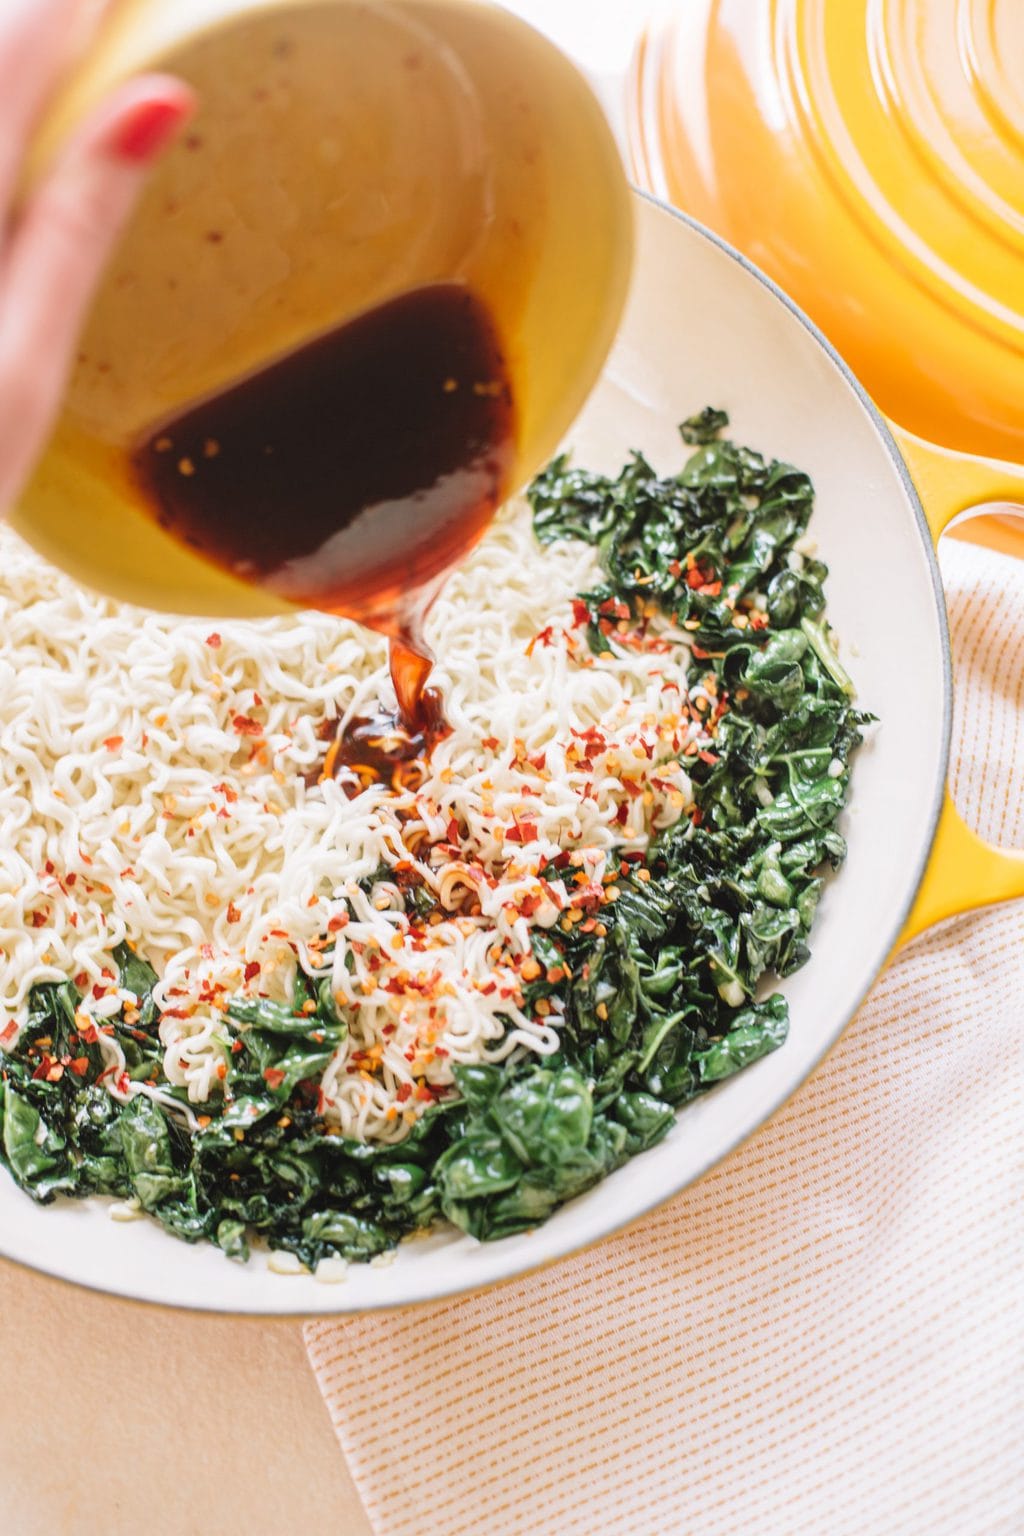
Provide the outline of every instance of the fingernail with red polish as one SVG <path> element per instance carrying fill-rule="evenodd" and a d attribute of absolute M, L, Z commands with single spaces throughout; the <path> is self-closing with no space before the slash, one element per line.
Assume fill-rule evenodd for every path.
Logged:
<path fill-rule="evenodd" d="M 129 162 L 143 164 L 156 158 L 169 143 L 188 114 L 188 106 L 181 102 L 152 100 L 140 103 L 119 123 L 111 141 L 111 148 L 114 154 Z"/>

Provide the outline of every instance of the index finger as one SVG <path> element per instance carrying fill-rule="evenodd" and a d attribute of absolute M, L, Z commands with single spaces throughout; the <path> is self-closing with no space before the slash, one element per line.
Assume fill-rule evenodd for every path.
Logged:
<path fill-rule="evenodd" d="M 84 30 L 96 20 L 104 7 L 101 0 L 13 0 L 0 0 L 0 229 L 8 208 L 33 129 L 45 104 L 83 36 Z"/>

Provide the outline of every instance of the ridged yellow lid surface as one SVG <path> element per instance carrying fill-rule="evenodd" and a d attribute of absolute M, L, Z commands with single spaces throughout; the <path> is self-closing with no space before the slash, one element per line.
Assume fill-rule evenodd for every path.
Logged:
<path fill-rule="evenodd" d="M 913 432 L 951 448 L 1024 462 L 1024 3 L 1020 0 L 680 0 L 677 16 L 648 34 L 636 58 L 631 127 L 637 174 L 649 187 L 720 232 L 774 277 L 824 330 L 886 413 Z"/>

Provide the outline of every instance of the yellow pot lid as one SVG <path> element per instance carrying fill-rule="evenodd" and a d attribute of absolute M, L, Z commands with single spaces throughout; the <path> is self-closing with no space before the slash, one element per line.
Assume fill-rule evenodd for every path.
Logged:
<path fill-rule="evenodd" d="M 648 32 L 635 58 L 630 125 L 635 170 L 641 182 L 714 228 L 775 278 L 819 324 L 888 415 L 913 431 L 950 448 L 1024 462 L 1024 6 L 1020 0 L 680 0 L 676 15 Z"/>

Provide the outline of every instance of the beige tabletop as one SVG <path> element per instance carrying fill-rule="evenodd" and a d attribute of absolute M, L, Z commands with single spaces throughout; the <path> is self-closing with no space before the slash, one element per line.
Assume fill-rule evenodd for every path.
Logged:
<path fill-rule="evenodd" d="M 244 1531 L 249 1536 L 315 1531 L 337 1536 L 369 1536 L 369 1528 L 308 1365 L 299 1327 L 296 1323 L 232 1320 L 159 1310 L 102 1297 L 0 1261 L 0 1431 L 4 1468 L 0 1502 L 2 1536 L 192 1536 L 213 1531 Z"/>

